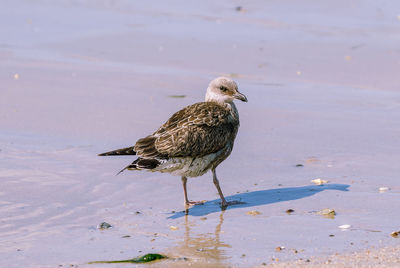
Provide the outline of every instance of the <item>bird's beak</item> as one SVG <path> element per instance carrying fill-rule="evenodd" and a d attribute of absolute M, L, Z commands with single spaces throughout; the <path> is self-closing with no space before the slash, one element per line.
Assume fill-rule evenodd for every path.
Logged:
<path fill-rule="evenodd" d="M 237 92 L 234 96 L 234 98 L 240 100 L 244 102 L 247 102 L 248 101 L 246 96 L 243 94 L 239 92 Z"/>

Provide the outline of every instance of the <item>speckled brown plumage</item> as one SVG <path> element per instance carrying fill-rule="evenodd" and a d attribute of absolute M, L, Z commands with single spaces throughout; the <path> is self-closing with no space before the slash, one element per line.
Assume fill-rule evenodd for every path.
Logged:
<path fill-rule="evenodd" d="M 202 102 L 188 106 L 174 114 L 170 119 L 151 135 L 145 138 L 138 140 L 134 147 L 136 154 L 142 157 L 157 157 L 161 158 L 180 157 L 184 157 L 188 156 L 193 157 L 204 156 L 208 154 L 213 153 L 225 147 L 227 143 L 234 139 L 239 125 L 239 119 L 234 117 L 228 109 L 222 105 L 214 102 Z"/>

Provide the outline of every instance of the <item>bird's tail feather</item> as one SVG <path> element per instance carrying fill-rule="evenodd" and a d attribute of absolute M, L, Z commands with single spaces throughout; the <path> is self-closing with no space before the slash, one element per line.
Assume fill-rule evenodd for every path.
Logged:
<path fill-rule="evenodd" d="M 156 159 L 143 158 L 139 158 L 137 159 L 129 165 L 124 168 L 115 175 L 118 175 L 127 169 L 132 170 L 151 170 L 155 168 L 161 164 L 161 162 L 160 161 Z"/>
<path fill-rule="evenodd" d="M 99 154 L 98 156 L 107 156 L 124 155 L 136 155 L 136 151 L 134 150 L 134 146 L 130 147 L 115 150 Z"/>

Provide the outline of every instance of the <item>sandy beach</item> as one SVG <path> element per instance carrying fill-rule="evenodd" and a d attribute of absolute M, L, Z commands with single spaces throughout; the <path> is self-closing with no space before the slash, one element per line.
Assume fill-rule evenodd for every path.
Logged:
<path fill-rule="evenodd" d="M 37 1 L 6 1 L 0 10 L 0 243 L 0 267 L 142 267 L 138 264 L 87 264 L 92 261 L 129 259 L 149 253 L 165 254 L 169 259 L 156 261 L 149 267 L 299 267 L 400 267 L 400 239 L 390 233 L 400 231 L 400 154 L 400 2 L 387 0 L 323 1 L 167 1 L 142 2 L 125 0 Z M 217 168 L 221 186 L 227 200 L 244 202 L 221 211 L 211 173 L 188 181 L 189 197 L 194 200 L 205 200 L 205 204 L 192 207 L 186 216 L 180 178 L 158 173 L 128 172 L 115 176 L 118 171 L 133 161 L 133 157 L 100 158 L 97 153 L 133 145 L 136 140 L 153 132 L 175 112 L 187 105 L 203 100 L 209 80 L 222 75 L 235 79 L 249 103 L 237 103 L 241 124 L 232 155 Z M 96 227 L 104 221 L 113 227 L 102 231 Z M 316 179 L 328 181 L 319 186 L 311 181 Z"/>

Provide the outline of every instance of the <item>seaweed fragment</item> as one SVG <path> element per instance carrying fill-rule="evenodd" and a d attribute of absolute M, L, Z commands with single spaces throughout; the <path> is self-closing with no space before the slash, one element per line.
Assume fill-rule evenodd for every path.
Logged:
<path fill-rule="evenodd" d="M 150 253 L 145 255 L 131 259 L 124 260 L 106 261 L 93 261 L 88 263 L 88 264 L 103 263 L 145 263 L 161 259 L 168 258 L 165 256 L 160 254 L 154 253 Z"/>

